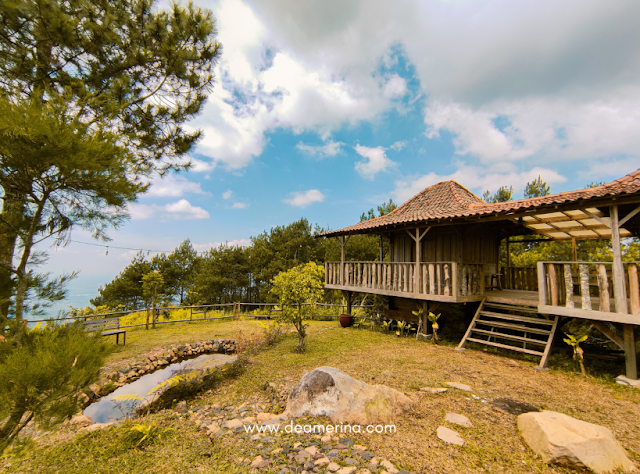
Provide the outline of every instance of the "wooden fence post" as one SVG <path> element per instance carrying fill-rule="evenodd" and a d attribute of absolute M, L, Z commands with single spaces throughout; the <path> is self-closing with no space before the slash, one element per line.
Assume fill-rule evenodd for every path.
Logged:
<path fill-rule="evenodd" d="M 149 328 L 149 326 L 150 310 L 147 306 L 146 311 L 146 330 L 150 329 Z"/>

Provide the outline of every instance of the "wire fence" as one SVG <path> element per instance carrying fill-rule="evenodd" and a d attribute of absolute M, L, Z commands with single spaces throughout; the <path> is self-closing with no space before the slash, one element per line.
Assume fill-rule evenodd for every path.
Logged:
<path fill-rule="evenodd" d="M 88 321 L 106 318 L 118 318 L 118 328 L 153 327 L 161 324 L 184 323 L 230 319 L 250 318 L 259 319 L 270 319 L 277 316 L 283 310 L 278 303 L 258 303 L 236 302 L 205 305 L 175 306 L 165 306 L 144 308 L 122 311 L 115 311 L 91 314 L 87 313 L 48 319 L 28 320 L 27 324 L 35 324 L 52 320 L 61 321 Z M 307 308 L 305 312 L 312 319 L 332 319 L 337 318 L 346 311 L 347 305 L 315 302 L 301 304 Z M 366 310 L 374 308 L 374 305 L 352 305 L 352 314 L 357 317 L 365 317 Z"/>

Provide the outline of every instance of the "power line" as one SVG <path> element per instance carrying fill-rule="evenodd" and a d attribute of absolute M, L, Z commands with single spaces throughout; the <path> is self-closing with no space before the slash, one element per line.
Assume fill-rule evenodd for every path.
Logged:
<path fill-rule="evenodd" d="M 102 247 L 108 249 L 108 248 L 128 250 L 137 250 L 158 253 L 171 253 L 172 251 L 159 250 L 147 249 L 138 247 L 134 248 L 123 247 L 103 244 L 90 243 L 72 240 L 69 240 L 69 242 L 77 243 L 85 245 Z M 200 253 L 202 252 L 197 252 Z"/>

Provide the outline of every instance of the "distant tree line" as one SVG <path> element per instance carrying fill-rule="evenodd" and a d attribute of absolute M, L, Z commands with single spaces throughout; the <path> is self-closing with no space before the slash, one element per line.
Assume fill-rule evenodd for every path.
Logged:
<path fill-rule="evenodd" d="M 170 254 L 160 254 L 149 258 L 140 251 L 127 266 L 110 282 L 98 289 L 100 295 L 89 302 L 94 306 L 128 310 L 146 307 L 151 303 L 151 295 L 144 290 L 143 281 L 144 276 L 157 271 L 162 277 L 162 285 L 158 292 L 160 303 L 188 305 L 239 302 L 275 302 L 275 297 L 270 293 L 273 277 L 302 263 L 314 262 L 321 265 L 326 261 L 340 260 L 340 245 L 336 239 L 314 237 L 327 230 L 303 218 L 288 225 L 278 226 L 251 238 L 251 246 L 243 247 L 222 245 L 199 254 L 188 239 L 183 242 Z M 380 242 L 377 236 L 357 235 L 348 240 L 347 247 L 347 259 L 354 261 L 372 261 L 380 258 Z M 395 202 L 391 200 L 363 214 L 361 220 L 379 217 L 396 208 Z M 383 244 L 383 259 L 388 257 L 388 244 Z"/>

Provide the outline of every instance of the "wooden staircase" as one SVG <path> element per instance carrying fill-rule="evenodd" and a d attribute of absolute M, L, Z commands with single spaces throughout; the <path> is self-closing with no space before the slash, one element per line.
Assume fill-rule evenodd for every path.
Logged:
<path fill-rule="evenodd" d="M 457 349 L 462 351 L 467 342 L 471 342 L 519 352 L 541 357 L 539 368 L 545 368 L 558 324 L 558 315 L 553 320 L 547 319 L 539 315 L 536 307 L 486 302 L 486 297 L 481 303 L 471 323 Z"/>

